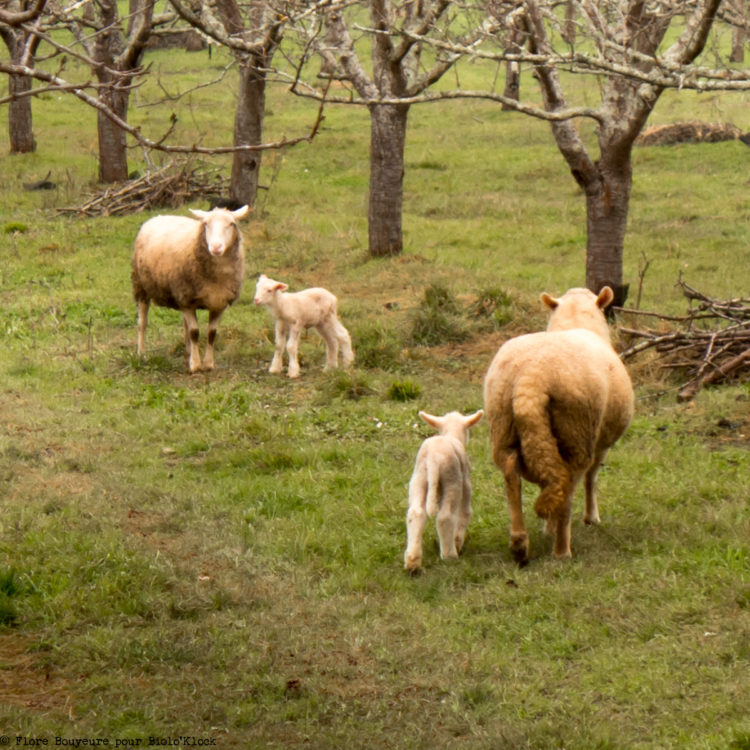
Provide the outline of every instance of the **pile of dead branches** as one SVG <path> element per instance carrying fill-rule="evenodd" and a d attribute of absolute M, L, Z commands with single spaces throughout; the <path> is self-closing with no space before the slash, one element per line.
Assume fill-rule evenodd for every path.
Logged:
<path fill-rule="evenodd" d="M 712 143 L 739 139 L 749 145 L 750 134 L 745 134 L 736 126 L 730 123 L 713 123 L 697 121 L 687 121 L 649 127 L 640 134 L 636 140 L 636 144 L 641 146 L 666 145 L 672 145 L 682 143 Z"/>
<path fill-rule="evenodd" d="M 689 302 L 689 310 L 685 316 L 668 316 L 621 307 L 621 313 L 652 317 L 669 324 L 678 323 L 678 330 L 661 330 L 620 327 L 621 332 L 630 338 L 632 344 L 619 356 L 626 360 L 645 350 L 654 349 L 662 367 L 676 370 L 688 379 L 679 390 L 678 400 L 684 401 L 692 399 L 702 386 L 732 379 L 750 378 L 750 298 L 740 298 L 723 301 L 711 298 L 694 289 L 680 279 L 678 283 Z"/>
<path fill-rule="evenodd" d="M 131 180 L 111 186 L 90 196 L 81 206 L 60 209 L 60 213 L 90 216 L 103 216 L 126 215 L 156 208 L 176 208 L 187 202 L 199 199 L 211 201 L 226 193 L 228 181 L 219 174 L 218 169 L 188 160 L 180 164 L 172 163 Z"/>

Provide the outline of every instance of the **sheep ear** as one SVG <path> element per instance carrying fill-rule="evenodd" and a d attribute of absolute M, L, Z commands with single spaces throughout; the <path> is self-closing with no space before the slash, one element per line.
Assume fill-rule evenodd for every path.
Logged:
<path fill-rule="evenodd" d="M 288 285 L 282 282 L 276 282 L 275 286 L 273 288 L 274 291 L 278 290 L 283 292 L 287 290 L 288 289 Z"/>
<path fill-rule="evenodd" d="M 467 416 L 464 420 L 464 424 L 466 429 L 470 428 L 478 422 L 480 421 L 484 414 L 483 410 L 479 410 L 471 415 Z"/>
<path fill-rule="evenodd" d="M 556 309 L 559 304 L 559 300 L 553 297 L 549 294 L 544 291 L 541 295 L 541 300 L 548 308 L 552 310 Z"/>
<path fill-rule="evenodd" d="M 246 204 L 240 208 L 235 210 L 231 212 L 235 219 L 236 220 L 240 220 L 244 218 L 251 210 L 250 206 Z"/>
<path fill-rule="evenodd" d="M 209 212 L 201 210 L 195 209 L 189 209 L 192 214 L 197 218 L 201 220 L 206 220 L 208 216 Z"/>
<path fill-rule="evenodd" d="M 614 293 L 610 286 L 604 286 L 597 297 L 596 302 L 599 309 L 604 310 L 611 304 L 614 299 Z"/>
<path fill-rule="evenodd" d="M 442 425 L 442 419 L 438 417 L 425 412 L 421 410 L 418 414 L 423 421 L 435 429 L 440 430 Z"/>

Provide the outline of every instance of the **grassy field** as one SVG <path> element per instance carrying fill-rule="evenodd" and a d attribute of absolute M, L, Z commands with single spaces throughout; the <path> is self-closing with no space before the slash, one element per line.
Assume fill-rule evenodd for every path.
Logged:
<path fill-rule="evenodd" d="M 600 475 L 602 527 L 584 528 L 577 499 L 572 562 L 556 563 L 539 525 L 529 518 L 533 560 L 521 571 L 511 561 L 501 476 L 491 463 L 486 424 L 472 430 L 474 514 L 460 562 L 439 561 L 434 526 L 427 525 L 424 574 L 413 579 L 404 573 L 406 489 L 418 446 L 428 432 L 416 412 L 480 409 L 482 377 L 497 347 L 510 336 L 545 326 L 539 292 L 559 293 L 584 281 L 585 231 L 583 200 L 554 145 L 547 126 L 478 102 L 413 108 L 408 135 L 403 258 L 372 260 L 366 255 L 367 114 L 332 107 L 315 142 L 266 157 L 265 190 L 246 227 L 247 287 L 220 327 L 215 373 L 187 376 L 178 313 L 153 310 L 144 360 L 135 358 L 135 312 L 128 275 L 133 238 L 145 215 L 76 219 L 57 210 L 82 203 L 96 177 L 95 116 L 67 98 L 47 95 L 34 103 L 36 154 L 8 157 L 6 111 L 0 109 L 0 339 L 0 732 L 12 746 L 72 745 L 78 740 L 185 746 L 184 737 L 226 748 L 689 748 L 750 748 L 750 524 L 750 388 L 747 382 L 703 391 L 689 404 L 676 403 L 677 383 L 644 358 L 631 364 L 638 397 L 636 417 Z M 738 142 L 637 149 L 625 278 L 634 285 L 644 256 L 652 261 L 643 284 L 643 309 L 684 312 L 677 277 L 720 299 L 750 292 L 750 149 Z M 252 305 L 254 278 L 263 271 L 297 288 L 320 284 L 336 292 L 357 353 L 357 365 L 347 373 L 322 373 L 323 346 L 314 334 L 301 342 L 302 378 L 297 382 L 269 375 L 273 332 L 268 314 Z M 231 77 L 213 89 L 199 89 L 176 104 L 182 139 L 230 139 Z M 750 95 L 696 96 L 665 95 L 651 122 L 691 119 L 732 122 L 749 132 Z M 171 52 L 151 55 L 161 86 L 172 92 L 219 72 L 225 60 Z M 314 122 L 315 107 L 274 89 L 269 99 L 268 138 L 299 135 Z M 131 120 L 158 130 L 171 110 L 144 106 L 160 95 L 155 80 L 138 91 Z M 425 293 L 443 290 L 454 308 L 436 338 L 425 337 Z M 21 187 L 51 171 L 58 190 L 39 193 Z M 479 314 L 477 300 L 500 300 L 491 316 Z"/>

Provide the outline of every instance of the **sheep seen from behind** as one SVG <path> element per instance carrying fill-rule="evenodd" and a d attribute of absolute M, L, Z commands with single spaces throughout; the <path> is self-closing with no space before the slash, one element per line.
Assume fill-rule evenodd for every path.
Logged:
<path fill-rule="evenodd" d="M 244 268 L 244 254 L 241 235 L 237 222 L 245 217 L 250 209 L 248 205 L 234 211 L 218 208 L 209 211 L 191 210 L 195 217 L 164 215 L 153 217 L 142 225 L 135 240 L 131 278 L 134 298 L 138 306 L 137 355 L 143 354 L 149 306 L 153 301 L 156 305 L 181 310 L 183 317 L 186 353 L 190 373 L 214 368 L 214 347 L 219 320 L 227 307 L 237 299 L 241 290 Z M 199 330 L 196 314 L 197 309 L 209 310 L 207 343 L 203 363 L 198 350 Z"/>
<path fill-rule="evenodd" d="M 484 396 L 494 461 L 503 473 L 510 516 L 510 547 L 515 560 L 522 565 L 529 560 L 529 540 L 524 524 L 521 496 L 521 478 L 539 485 L 540 493 L 535 504 L 536 514 L 546 520 L 545 530 L 554 536 L 554 556 L 561 559 L 571 557 L 571 504 L 574 491 L 581 478 L 585 477 L 585 524 L 600 523 L 596 491 L 596 476 L 607 452 L 625 431 L 632 417 L 634 406 L 633 388 L 627 371 L 611 344 L 604 311 L 614 298 L 611 288 L 605 286 L 597 296 L 587 289 L 571 289 L 558 299 L 544 293 L 540 299 L 552 311 L 546 331 L 517 336 L 500 347 L 485 375 Z"/>
<path fill-rule="evenodd" d="M 404 557 L 406 571 L 416 574 L 422 565 L 422 538 L 427 518 L 436 517 L 441 559 L 456 559 L 462 548 L 471 514 L 471 496 L 470 467 L 466 451 L 468 439 L 468 430 L 482 418 L 483 413 L 482 409 L 467 417 L 454 410 L 441 417 L 420 411 L 419 416 L 440 433 L 424 440 L 417 454 L 415 465 L 409 484 L 409 504 L 406 521 L 407 531 L 407 545 Z"/>
<path fill-rule="evenodd" d="M 275 318 L 275 352 L 269 369 L 269 373 L 280 373 L 283 368 L 283 354 L 285 343 L 289 358 L 287 374 L 289 378 L 298 378 L 300 371 L 298 356 L 298 347 L 301 331 L 314 327 L 324 340 L 326 347 L 326 364 L 324 369 L 337 368 L 340 358 L 343 366 L 349 366 L 354 359 L 350 336 L 338 317 L 336 296 L 329 291 L 319 287 L 310 288 L 297 292 L 288 292 L 288 285 L 261 274 L 257 282 L 254 299 L 255 304 L 265 306 Z"/>

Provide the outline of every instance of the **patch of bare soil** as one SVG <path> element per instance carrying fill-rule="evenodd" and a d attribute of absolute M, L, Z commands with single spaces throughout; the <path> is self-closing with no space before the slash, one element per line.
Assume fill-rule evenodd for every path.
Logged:
<path fill-rule="evenodd" d="M 30 636 L 12 632 L 0 634 L 0 700 L 9 705 L 37 711 L 52 712 L 70 716 L 73 710 L 74 682 L 53 670 L 45 661 L 42 653 L 34 651 L 34 641 Z"/>

